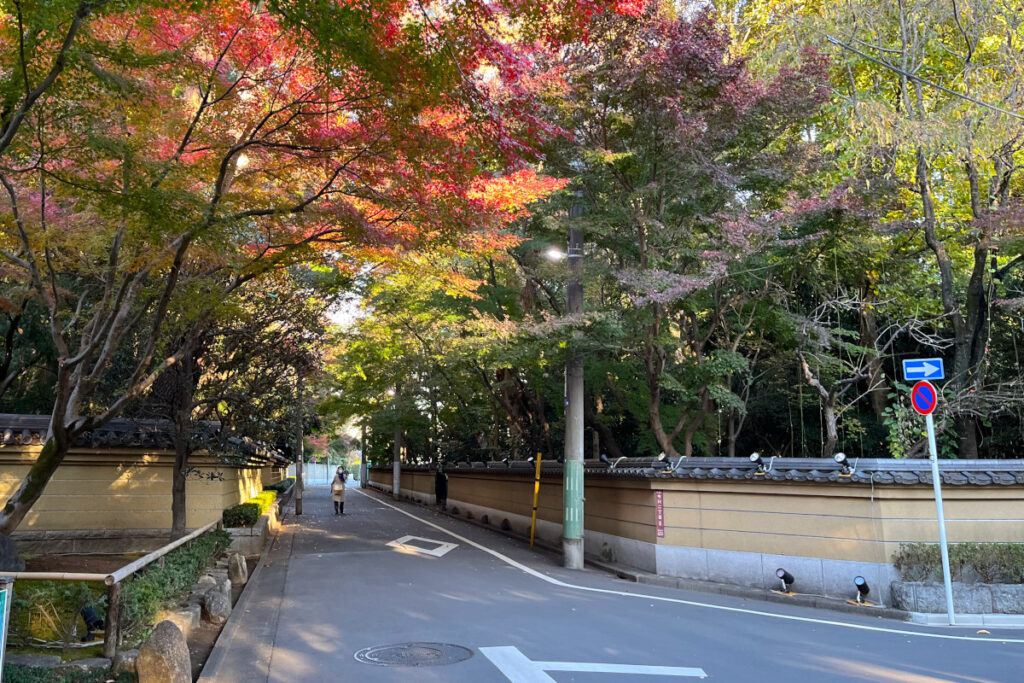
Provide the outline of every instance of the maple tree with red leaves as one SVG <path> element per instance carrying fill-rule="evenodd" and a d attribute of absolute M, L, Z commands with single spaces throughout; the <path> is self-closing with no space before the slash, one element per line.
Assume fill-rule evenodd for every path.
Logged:
<path fill-rule="evenodd" d="M 0 514 L 0 533 L 16 529 L 78 436 L 103 424 L 148 390 L 162 371 L 181 360 L 182 347 L 168 349 L 162 332 L 172 318 L 200 329 L 243 284 L 273 269 L 308 260 L 354 270 L 367 261 L 401 263 L 407 254 L 424 249 L 491 249 L 507 244 L 501 229 L 533 202 L 563 185 L 525 167 L 544 141 L 563 132 L 540 119 L 531 78 L 537 58 L 582 33 L 590 15 L 608 9 L 598 3 L 570 0 L 553 7 L 537 2 L 408 3 L 346 2 L 331 5 L 301 1 L 260 4 L 226 0 L 195 6 L 177 3 L 110 6 L 94 3 L 2 15 L 0 29 L 6 36 L 0 117 L 0 180 L 6 205 L 1 213 L 0 256 L 45 308 L 58 360 L 54 407 L 44 448 L 24 480 Z"/>

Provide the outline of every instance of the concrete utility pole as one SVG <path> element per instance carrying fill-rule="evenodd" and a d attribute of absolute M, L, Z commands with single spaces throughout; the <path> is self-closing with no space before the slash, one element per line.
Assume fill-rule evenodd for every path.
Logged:
<path fill-rule="evenodd" d="M 360 488 L 365 489 L 367 485 L 368 468 L 366 456 L 366 431 L 365 416 L 361 424 L 360 460 Z"/>
<path fill-rule="evenodd" d="M 395 403 L 395 420 L 394 433 L 393 456 L 393 498 L 397 501 L 400 497 L 401 471 L 402 436 L 403 432 L 398 414 L 398 405 L 400 396 L 401 384 L 396 384 L 394 397 Z"/>
<path fill-rule="evenodd" d="M 574 569 L 582 569 L 584 565 L 584 482 L 583 474 L 584 444 L 584 392 L 583 359 L 579 345 L 581 332 L 577 331 L 567 353 L 566 368 L 566 428 L 564 458 L 563 507 L 563 549 L 564 567 Z M 583 252 L 583 234 L 581 228 L 569 227 L 567 257 L 569 262 L 570 278 L 567 288 L 567 300 L 566 315 L 571 318 L 581 318 L 583 313 L 583 288 L 580 280 Z M 576 203 L 570 207 L 569 218 L 579 218 L 583 212 L 581 204 Z"/>

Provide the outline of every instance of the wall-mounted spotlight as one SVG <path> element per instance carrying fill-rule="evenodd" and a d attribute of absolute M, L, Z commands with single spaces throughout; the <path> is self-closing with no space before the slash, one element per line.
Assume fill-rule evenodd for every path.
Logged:
<path fill-rule="evenodd" d="M 782 592 L 786 593 L 790 593 L 790 586 L 795 582 L 795 578 L 783 568 L 777 568 L 776 575 L 780 580 L 782 587 Z"/>
<path fill-rule="evenodd" d="M 669 457 L 666 453 L 662 452 L 656 457 L 655 465 L 659 466 L 663 469 L 671 469 L 672 465 L 671 461 Z"/>
<path fill-rule="evenodd" d="M 767 471 L 766 466 L 760 453 L 754 451 L 749 457 L 751 463 L 756 465 L 756 475 L 764 475 Z"/>
<path fill-rule="evenodd" d="M 602 453 L 599 457 L 600 461 L 608 465 L 609 469 L 614 469 L 621 461 L 625 459 L 625 456 L 620 457 L 613 461 L 608 458 L 606 454 Z"/>
<path fill-rule="evenodd" d="M 870 588 L 866 580 L 863 576 L 856 576 L 854 579 L 854 583 L 856 587 L 857 591 L 856 599 L 858 603 L 864 603 L 866 597 L 870 592 Z"/>
<path fill-rule="evenodd" d="M 527 463 L 531 464 L 535 463 L 536 460 L 534 456 L 529 456 L 526 461 Z"/>
<path fill-rule="evenodd" d="M 834 461 L 840 466 L 840 476 L 852 476 L 853 470 L 849 464 L 847 454 L 840 452 L 836 452 L 833 457 Z"/>
<path fill-rule="evenodd" d="M 504 463 L 506 467 L 511 467 L 511 461 L 509 456 L 506 456 L 500 461 Z"/>

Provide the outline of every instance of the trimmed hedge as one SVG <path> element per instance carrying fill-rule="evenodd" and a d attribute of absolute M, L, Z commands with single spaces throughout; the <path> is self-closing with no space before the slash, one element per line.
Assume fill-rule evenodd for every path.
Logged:
<path fill-rule="evenodd" d="M 224 526 L 229 528 L 240 527 L 250 527 L 256 524 L 260 517 L 273 505 L 277 498 L 277 490 L 264 490 L 263 492 L 247 501 L 224 510 L 222 516 Z"/>
<path fill-rule="evenodd" d="M 958 543 L 949 545 L 950 572 L 954 580 L 977 581 L 984 583 L 1024 583 L 1024 544 L 1012 543 Z M 903 543 L 893 559 L 893 564 L 905 581 L 939 581 L 942 575 L 941 556 L 938 544 L 922 543 Z"/>
<path fill-rule="evenodd" d="M 295 483 L 295 477 L 288 477 L 278 482 L 270 485 L 264 486 L 264 491 L 276 491 L 278 494 L 282 494 L 290 489 Z"/>
<path fill-rule="evenodd" d="M 210 564 L 212 559 L 227 549 L 231 542 L 231 535 L 221 530 L 213 530 L 164 555 L 162 567 L 159 563 L 152 563 L 122 584 L 120 616 L 124 641 L 133 644 L 141 641 L 149 632 L 159 611 L 169 607 L 185 595 Z"/>

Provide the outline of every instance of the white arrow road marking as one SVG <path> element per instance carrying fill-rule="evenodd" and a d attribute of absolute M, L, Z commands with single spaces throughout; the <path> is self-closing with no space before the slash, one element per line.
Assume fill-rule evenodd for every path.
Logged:
<path fill-rule="evenodd" d="M 694 667 L 680 667 L 577 662 L 548 662 L 531 660 L 516 648 L 511 646 L 483 647 L 478 649 L 513 683 L 546 683 L 555 681 L 545 671 L 561 671 L 599 673 L 608 673 L 706 678 L 706 674 L 702 669 Z"/>
<path fill-rule="evenodd" d="M 516 647 L 483 647 L 479 650 L 513 683 L 557 683 L 553 678 L 549 676 L 534 662 L 524 655 Z"/>

